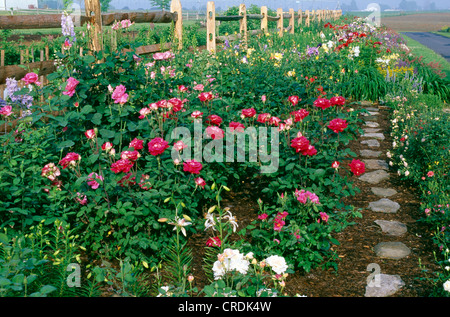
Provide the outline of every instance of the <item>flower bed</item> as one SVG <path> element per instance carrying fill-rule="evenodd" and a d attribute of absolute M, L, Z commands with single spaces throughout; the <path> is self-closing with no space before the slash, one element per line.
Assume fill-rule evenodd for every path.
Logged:
<path fill-rule="evenodd" d="M 351 99 L 376 96 L 398 87 L 398 83 L 386 81 L 375 62 L 382 47 L 391 43 L 377 41 L 377 30 L 357 19 L 348 25 L 344 19 L 335 25 L 320 23 L 304 29 L 300 36 L 261 35 L 249 42 L 245 50 L 240 43 L 228 43 L 213 56 L 205 51 L 161 52 L 148 57 L 107 49 L 94 55 L 74 56 L 75 45 L 60 56 L 62 62 L 57 72 L 49 76 L 50 84 L 42 88 L 31 74 L 26 76 L 28 86 L 17 94 L 32 97 L 34 102 L 15 130 L 1 136 L 5 160 L 1 166 L 2 226 L 8 230 L 0 238 L 11 251 L 32 244 L 32 257 L 62 266 L 75 262 L 85 267 L 86 292 L 94 292 L 105 278 L 112 289 L 125 295 L 217 296 L 221 295 L 266 296 L 282 293 L 289 274 L 295 271 L 306 272 L 319 265 L 337 267 L 332 247 L 339 242 L 332 236 L 351 224 L 352 218 L 362 215 L 352 207 L 341 203 L 342 199 L 359 191 L 353 184 L 353 175 L 358 176 L 365 172 L 364 165 L 346 145 L 359 134 L 360 110 L 353 109 Z M 259 208 L 249 226 L 241 227 L 236 212 L 221 203 L 227 193 L 240 191 L 242 183 L 251 179 Z M 195 233 L 207 231 L 209 238 L 204 243 L 204 270 L 212 283 L 201 289 L 196 288 L 192 275 L 193 252 L 187 244 Z M 72 241 L 64 246 L 64 257 L 57 256 L 58 242 L 50 249 L 38 241 L 54 241 L 54 235 Z M 12 106 L 20 107 L 11 97 L 0 110 L 7 125 L 15 115 Z M 139 274 L 150 274 L 159 289 L 144 286 Z M 22 283 L 15 290 L 10 282 L 7 294 L 23 294 Z M 361 83 L 373 83 L 372 73 L 379 76 L 377 86 L 362 87 Z M 20 246 L 10 238 L 16 235 L 28 235 Z M 106 268 L 96 264 L 116 261 L 118 265 Z M 34 288 L 38 295 L 52 287 L 41 289 L 37 283 Z M 53 235 L 38 235 L 48 227 Z M 58 292 L 70 292 L 64 285 Z M 139 291 L 132 285 L 140 285 Z"/>

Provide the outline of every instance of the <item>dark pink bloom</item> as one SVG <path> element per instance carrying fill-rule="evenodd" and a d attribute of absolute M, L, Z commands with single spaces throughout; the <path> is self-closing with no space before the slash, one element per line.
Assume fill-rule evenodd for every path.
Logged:
<path fill-rule="evenodd" d="M 127 159 L 134 162 L 135 161 L 141 156 L 139 152 L 136 150 L 132 151 L 123 151 L 121 154 L 121 159 Z"/>
<path fill-rule="evenodd" d="M 301 109 L 294 111 L 290 113 L 293 117 L 294 115 L 294 122 L 298 122 L 301 121 L 309 115 L 309 111 L 308 111 L 304 109 Z"/>
<path fill-rule="evenodd" d="M 36 73 L 30 72 L 32 73 L 27 73 L 22 80 L 23 81 L 28 85 L 34 83 L 38 84 L 37 85 L 41 84 L 38 81 L 38 75 Z"/>
<path fill-rule="evenodd" d="M 256 116 L 256 110 L 254 108 L 250 108 L 248 109 L 243 109 L 242 112 L 242 117 L 247 118 L 252 118 Z"/>
<path fill-rule="evenodd" d="M 150 154 L 154 156 L 161 155 L 169 146 L 168 142 L 163 139 L 159 137 L 153 139 L 148 143 L 148 147 Z"/>
<path fill-rule="evenodd" d="M 243 124 L 238 122 L 230 122 L 229 125 L 230 131 L 232 132 L 236 131 L 239 132 L 243 132 L 245 128 Z"/>
<path fill-rule="evenodd" d="M 135 150 L 140 150 L 142 149 L 144 145 L 143 140 L 141 140 L 136 138 L 134 139 L 130 142 L 129 147 L 134 149 Z"/>
<path fill-rule="evenodd" d="M 195 179 L 195 181 L 196 185 L 201 187 L 204 188 L 206 184 L 205 180 L 202 178 L 199 177 Z"/>
<path fill-rule="evenodd" d="M 206 246 L 211 247 L 220 247 L 222 242 L 221 241 L 219 237 L 212 237 L 208 239 L 206 243 Z"/>
<path fill-rule="evenodd" d="M 199 174 L 202 168 L 202 164 L 201 163 L 196 161 L 197 160 L 189 160 L 183 163 L 183 171 L 188 172 L 194 174 Z"/>
<path fill-rule="evenodd" d="M 345 105 L 346 99 L 344 97 L 340 96 L 335 96 L 330 99 L 331 104 L 333 105 L 337 105 L 341 106 Z"/>
<path fill-rule="evenodd" d="M 271 116 L 269 113 L 263 113 L 258 115 L 257 122 L 264 123 L 268 122 Z"/>
<path fill-rule="evenodd" d="M 294 106 L 298 104 L 298 103 L 301 99 L 300 100 L 299 96 L 293 95 L 294 96 L 290 96 L 288 99 L 290 103 Z"/>
<path fill-rule="evenodd" d="M 98 184 L 97 180 L 103 181 L 103 177 L 102 176 L 97 174 L 93 172 L 89 174 L 89 177 L 87 183 L 92 189 L 97 189 L 99 186 L 99 182 Z"/>
<path fill-rule="evenodd" d="M 222 118 L 220 116 L 216 115 L 209 115 L 206 122 L 209 124 L 214 125 L 220 125 L 222 122 Z"/>
<path fill-rule="evenodd" d="M 8 105 L 5 106 L 0 109 L 0 115 L 2 115 L 6 117 L 10 116 L 12 113 L 12 106 Z"/>
<path fill-rule="evenodd" d="M 331 107 L 331 103 L 330 100 L 323 98 L 319 98 L 314 101 L 314 106 L 321 108 L 323 110 L 327 108 Z"/>
<path fill-rule="evenodd" d="M 69 152 L 62 160 L 61 159 L 59 163 L 63 168 L 63 169 L 67 168 L 69 166 L 75 166 L 77 161 L 81 160 L 81 158 L 79 154 L 73 152 Z"/>
<path fill-rule="evenodd" d="M 208 126 L 206 129 L 207 134 L 213 139 L 223 139 L 224 135 L 224 131 L 220 128 L 217 126 Z"/>
<path fill-rule="evenodd" d="M 111 165 L 111 171 L 115 172 L 113 173 L 118 173 L 122 172 L 127 173 L 130 171 L 134 164 L 133 162 L 127 159 L 121 159 Z"/>
<path fill-rule="evenodd" d="M 353 159 L 351 163 L 349 165 L 353 174 L 357 176 L 362 175 L 365 171 L 365 165 L 362 161 L 355 159 Z"/>
<path fill-rule="evenodd" d="M 86 138 L 90 139 L 94 139 L 96 135 L 96 134 L 94 129 L 89 129 L 91 130 L 87 130 L 85 133 Z"/>
<path fill-rule="evenodd" d="M 334 132 L 337 133 L 339 133 L 343 131 L 347 128 L 348 124 L 344 119 L 337 118 L 330 121 L 328 127 L 329 128 Z"/>

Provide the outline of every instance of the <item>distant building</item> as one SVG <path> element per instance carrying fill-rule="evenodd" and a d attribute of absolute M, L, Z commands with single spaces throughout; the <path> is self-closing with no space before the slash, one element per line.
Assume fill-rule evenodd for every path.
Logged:
<path fill-rule="evenodd" d="M 37 9 L 38 7 L 38 0 L 0 0 L 0 10 L 10 10 L 12 7 L 14 10 L 21 9 Z"/>

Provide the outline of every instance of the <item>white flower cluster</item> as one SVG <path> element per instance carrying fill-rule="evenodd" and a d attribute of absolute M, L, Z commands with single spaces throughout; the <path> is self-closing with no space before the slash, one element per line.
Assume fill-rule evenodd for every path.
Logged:
<path fill-rule="evenodd" d="M 273 255 L 269 257 L 264 261 L 271 267 L 271 269 L 277 274 L 283 274 L 287 270 L 288 266 L 284 258 L 285 257 L 282 257 L 277 255 Z"/>
<path fill-rule="evenodd" d="M 218 259 L 213 265 L 214 279 L 217 280 L 221 278 L 228 272 L 236 271 L 242 274 L 246 274 L 248 270 L 250 264 L 249 260 L 253 258 L 253 254 L 251 253 L 245 255 L 241 253 L 237 250 L 226 248 L 223 253 L 218 255 Z"/>

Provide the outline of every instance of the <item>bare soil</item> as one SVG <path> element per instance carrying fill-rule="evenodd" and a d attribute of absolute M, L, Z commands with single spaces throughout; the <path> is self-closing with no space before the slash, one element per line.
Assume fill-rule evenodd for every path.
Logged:
<path fill-rule="evenodd" d="M 450 13 L 446 12 L 439 13 L 425 13 L 388 17 L 381 17 L 381 23 L 387 27 L 392 29 L 397 32 L 431 32 L 440 30 L 442 27 L 450 25 Z"/>

